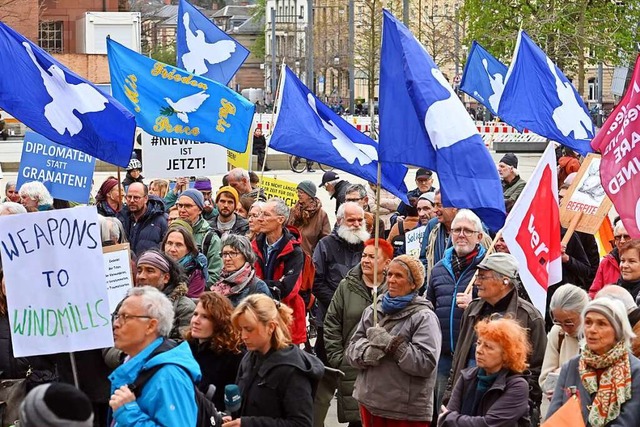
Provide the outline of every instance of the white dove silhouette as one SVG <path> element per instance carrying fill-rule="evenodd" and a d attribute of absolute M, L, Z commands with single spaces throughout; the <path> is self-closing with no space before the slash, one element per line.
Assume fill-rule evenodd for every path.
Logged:
<path fill-rule="evenodd" d="M 205 91 L 201 91 L 201 92 L 190 95 L 179 100 L 175 102 L 167 97 L 163 99 L 170 105 L 170 106 L 176 114 L 181 121 L 185 123 L 189 123 L 188 117 L 186 113 L 191 113 L 196 111 L 204 102 L 210 95 L 205 93 Z"/>
<path fill-rule="evenodd" d="M 61 136 L 68 130 L 71 137 L 77 134 L 83 129 L 83 124 L 73 112 L 77 111 L 80 115 L 91 112 L 98 112 L 104 110 L 109 101 L 96 89 L 87 83 L 71 84 L 67 82 L 65 72 L 53 63 L 47 71 L 41 67 L 35 56 L 29 43 L 22 43 L 35 66 L 39 69 L 46 90 L 53 100 L 44 107 L 45 118 Z"/>
<path fill-rule="evenodd" d="M 183 15 L 183 21 L 185 29 L 187 46 L 190 51 L 182 55 L 182 62 L 185 69 L 190 72 L 199 75 L 207 73 L 208 69 L 206 62 L 213 64 L 217 64 L 225 61 L 230 58 L 236 49 L 236 43 L 231 40 L 222 40 L 212 43 L 207 43 L 203 30 L 196 30 L 194 35 L 189 26 L 190 19 L 189 15 L 186 11 Z"/>
<path fill-rule="evenodd" d="M 307 96 L 308 103 L 321 121 L 323 126 L 329 133 L 335 137 L 331 142 L 334 147 L 345 160 L 351 164 L 357 159 L 360 165 L 362 166 L 378 160 L 376 147 L 369 145 L 356 143 L 352 142 L 350 138 L 345 135 L 342 130 L 331 121 L 327 122 L 319 114 L 316 107 L 315 97 L 310 92 Z"/>

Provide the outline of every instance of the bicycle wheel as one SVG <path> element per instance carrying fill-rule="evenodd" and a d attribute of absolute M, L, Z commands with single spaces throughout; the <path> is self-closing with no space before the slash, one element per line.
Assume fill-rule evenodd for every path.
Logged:
<path fill-rule="evenodd" d="M 323 171 L 325 172 L 330 171 L 334 169 L 334 167 L 318 163 L 319 168 Z"/>
<path fill-rule="evenodd" d="M 307 163 L 306 160 L 300 157 L 291 155 L 290 154 L 289 159 L 290 167 L 293 172 L 297 173 L 301 173 L 305 171 Z"/>

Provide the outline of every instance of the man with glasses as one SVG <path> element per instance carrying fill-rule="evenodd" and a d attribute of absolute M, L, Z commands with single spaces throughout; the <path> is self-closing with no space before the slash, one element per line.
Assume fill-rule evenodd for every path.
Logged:
<path fill-rule="evenodd" d="M 221 248 L 221 240 L 219 235 L 213 230 L 208 222 L 203 218 L 202 213 L 205 206 L 205 199 L 200 191 L 193 189 L 189 189 L 182 192 L 175 205 L 178 209 L 178 213 L 179 217 L 187 222 L 192 226 L 194 238 L 198 247 L 198 250 L 206 256 L 208 264 L 207 267 L 209 277 L 206 284 L 210 287 L 217 282 L 222 268 L 222 260 L 220 256 Z"/>
<path fill-rule="evenodd" d="M 512 254 L 494 253 L 487 256 L 477 267 L 478 271 L 474 284 L 475 290 L 479 298 L 472 301 L 464 312 L 458 340 L 456 346 L 447 391 L 449 395 L 458 378 L 462 369 L 475 365 L 475 348 L 476 336 L 474 328 L 478 322 L 492 316 L 511 316 L 524 328 L 528 330 L 528 336 L 532 351 L 527 359 L 529 374 L 527 378 L 530 388 L 529 398 L 533 401 L 535 409 L 540 407 L 542 392 L 538 381 L 540 374 L 546 348 L 547 338 L 544 319 L 539 311 L 530 303 L 518 297 L 518 293 L 515 289 L 518 270 L 518 262 Z M 465 227 L 470 224 L 459 225 L 454 221 L 454 231 L 459 227 Z"/>
<path fill-rule="evenodd" d="M 594 281 L 589 289 L 589 296 L 593 299 L 598 291 L 602 289 L 605 285 L 617 283 L 620 278 L 620 259 L 619 250 L 622 245 L 632 239 L 631 238 L 622 222 L 619 218 L 615 224 L 613 233 L 614 233 L 613 249 L 602 259 L 597 270 Z"/>
<path fill-rule="evenodd" d="M 200 381 L 201 371 L 186 341 L 179 345 L 168 339 L 172 327 L 174 314 L 172 304 L 165 295 L 154 288 L 147 286 L 131 289 L 113 317 L 114 345 L 128 356 L 127 362 L 119 366 L 109 377 L 111 384 L 111 396 L 109 402 L 112 412 L 112 425 L 124 426 L 135 425 L 164 425 L 168 426 L 195 425 L 198 411 L 195 399 L 194 384 Z M 148 380 L 141 390 L 131 390 L 130 385 L 134 383 L 140 374 L 155 367 L 158 369 Z"/>
<path fill-rule="evenodd" d="M 164 204 L 160 199 L 154 197 L 149 199 L 148 193 L 148 189 L 145 184 L 135 182 L 127 187 L 126 201 L 126 205 L 118 212 L 117 217 L 122 223 L 126 234 L 130 244 L 131 249 L 137 255 L 151 248 L 155 248 L 159 247 L 168 228 Z"/>

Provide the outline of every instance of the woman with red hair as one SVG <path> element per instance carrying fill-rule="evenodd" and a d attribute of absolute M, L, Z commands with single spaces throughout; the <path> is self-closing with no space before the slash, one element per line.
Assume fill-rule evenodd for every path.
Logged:
<path fill-rule="evenodd" d="M 339 284 L 325 317 L 325 346 L 328 360 L 332 367 L 339 369 L 346 375 L 339 380 L 338 407 L 338 419 L 340 423 L 349 422 L 351 426 L 360 424 L 360 419 L 358 403 L 352 396 L 353 389 L 358 370 L 350 365 L 344 358 L 344 352 L 359 322 L 365 308 L 373 303 L 372 290 L 377 283 L 379 295 L 386 292 L 386 268 L 393 256 L 393 246 L 381 237 L 378 241 L 378 252 L 376 257 L 375 239 L 370 239 L 365 242 L 360 264 L 356 265 Z M 377 276 L 374 278 L 374 266 L 377 262 Z"/>
<path fill-rule="evenodd" d="M 460 377 L 456 383 L 447 407 L 443 407 L 438 422 L 439 427 L 456 426 L 513 426 L 526 424 L 529 411 L 528 404 L 529 385 L 522 373 L 527 367 L 527 356 L 531 350 L 526 331 L 517 321 L 507 318 L 481 320 L 475 327 L 477 337 L 475 353 L 476 366 L 462 370 Z"/>

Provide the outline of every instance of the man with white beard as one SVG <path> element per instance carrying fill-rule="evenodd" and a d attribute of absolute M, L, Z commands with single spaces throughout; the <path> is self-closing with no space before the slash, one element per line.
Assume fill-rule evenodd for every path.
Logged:
<path fill-rule="evenodd" d="M 313 294 L 317 297 L 318 306 L 317 321 L 318 334 L 315 346 L 316 355 L 328 366 L 324 347 L 323 330 L 323 321 L 324 315 L 331 302 L 334 293 L 340 282 L 354 266 L 360 262 L 365 242 L 371 236 L 366 230 L 366 226 L 363 208 L 356 202 L 346 202 L 339 207 L 337 214 L 337 225 L 331 234 L 321 239 L 314 250 L 313 259 L 316 270 L 313 287 Z"/>

